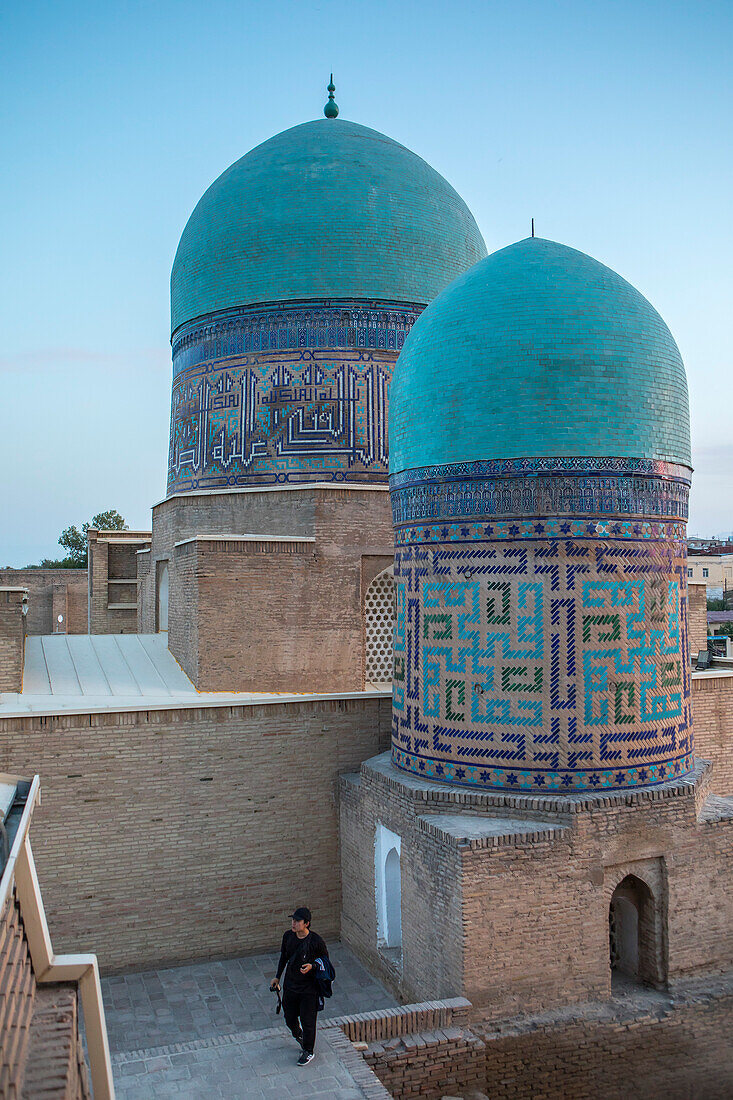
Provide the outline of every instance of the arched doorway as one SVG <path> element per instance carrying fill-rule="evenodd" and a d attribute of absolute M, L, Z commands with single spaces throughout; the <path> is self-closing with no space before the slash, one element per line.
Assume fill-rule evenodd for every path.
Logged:
<path fill-rule="evenodd" d="M 169 570 L 167 561 L 157 562 L 156 590 L 156 628 L 157 632 L 168 632 L 169 595 Z"/>
<path fill-rule="evenodd" d="M 661 985 L 663 980 L 661 969 L 662 958 L 661 925 L 654 898 L 648 884 L 630 873 L 614 888 L 609 907 L 609 945 L 612 980 L 618 983 L 636 982 L 642 984 Z"/>
<path fill-rule="evenodd" d="M 394 615 L 394 581 L 393 566 L 390 566 L 375 577 L 367 588 L 364 600 L 365 686 L 391 686 L 392 674 L 393 646 L 392 642 Z"/>

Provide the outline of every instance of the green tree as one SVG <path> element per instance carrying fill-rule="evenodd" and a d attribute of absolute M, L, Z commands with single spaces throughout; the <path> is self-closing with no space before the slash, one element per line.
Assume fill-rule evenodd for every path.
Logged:
<path fill-rule="evenodd" d="M 102 530 L 127 530 L 128 526 L 117 510 L 111 509 L 104 512 L 97 514 L 88 522 L 83 523 L 80 530 L 75 524 L 63 530 L 58 541 L 68 552 L 65 558 L 56 560 L 44 559 L 41 563 L 41 567 L 48 568 L 87 568 L 87 533 L 90 528 L 94 528 Z"/>

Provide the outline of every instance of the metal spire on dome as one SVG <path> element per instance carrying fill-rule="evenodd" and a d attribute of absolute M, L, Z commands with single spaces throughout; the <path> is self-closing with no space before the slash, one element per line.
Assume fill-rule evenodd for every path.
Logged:
<path fill-rule="evenodd" d="M 339 113 L 339 108 L 334 99 L 335 87 L 333 80 L 333 73 L 331 73 L 330 82 L 327 87 L 329 94 L 328 101 L 324 107 L 324 115 L 328 118 L 336 118 Z"/>

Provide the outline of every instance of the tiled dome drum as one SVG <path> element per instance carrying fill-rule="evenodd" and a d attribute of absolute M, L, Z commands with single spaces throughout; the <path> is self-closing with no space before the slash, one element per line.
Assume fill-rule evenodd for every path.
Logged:
<path fill-rule="evenodd" d="M 494 254 L 460 277 L 422 314 L 406 342 L 395 371 L 390 414 L 390 483 L 396 542 L 393 719 L 393 760 L 403 768 L 449 782 L 530 792 L 634 789 L 687 773 L 692 764 L 685 541 L 690 467 L 688 398 L 683 363 L 669 330 L 645 298 L 615 273 L 578 251 L 532 237 Z"/>
<path fill-rule="evenodd" d="M 259 145 L 221 175 L 201 198 L 182 235 L 172 271 L 171 293 L 174 365 L 168 493 L 315 481 L 387 481 L 386 410 L 393 366 L 407 334 L 423 308 L 458 275 L 486 254 L 485 244 L 466 205 L 445 180 L 418 156 L 385 136 L 362 126 L 331 117 L 294 127 Z"/>

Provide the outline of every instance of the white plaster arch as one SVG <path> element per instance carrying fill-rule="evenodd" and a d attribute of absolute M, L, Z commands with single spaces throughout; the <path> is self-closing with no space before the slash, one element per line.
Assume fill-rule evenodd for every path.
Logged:
<path fill-rule="evenodd" d="M 402 943 L 401 859 L 401 837 L 378 822 L 375 840 L 375 893 L 377 916 L 377 942 L 380 947 L 401 949 Z"/>

